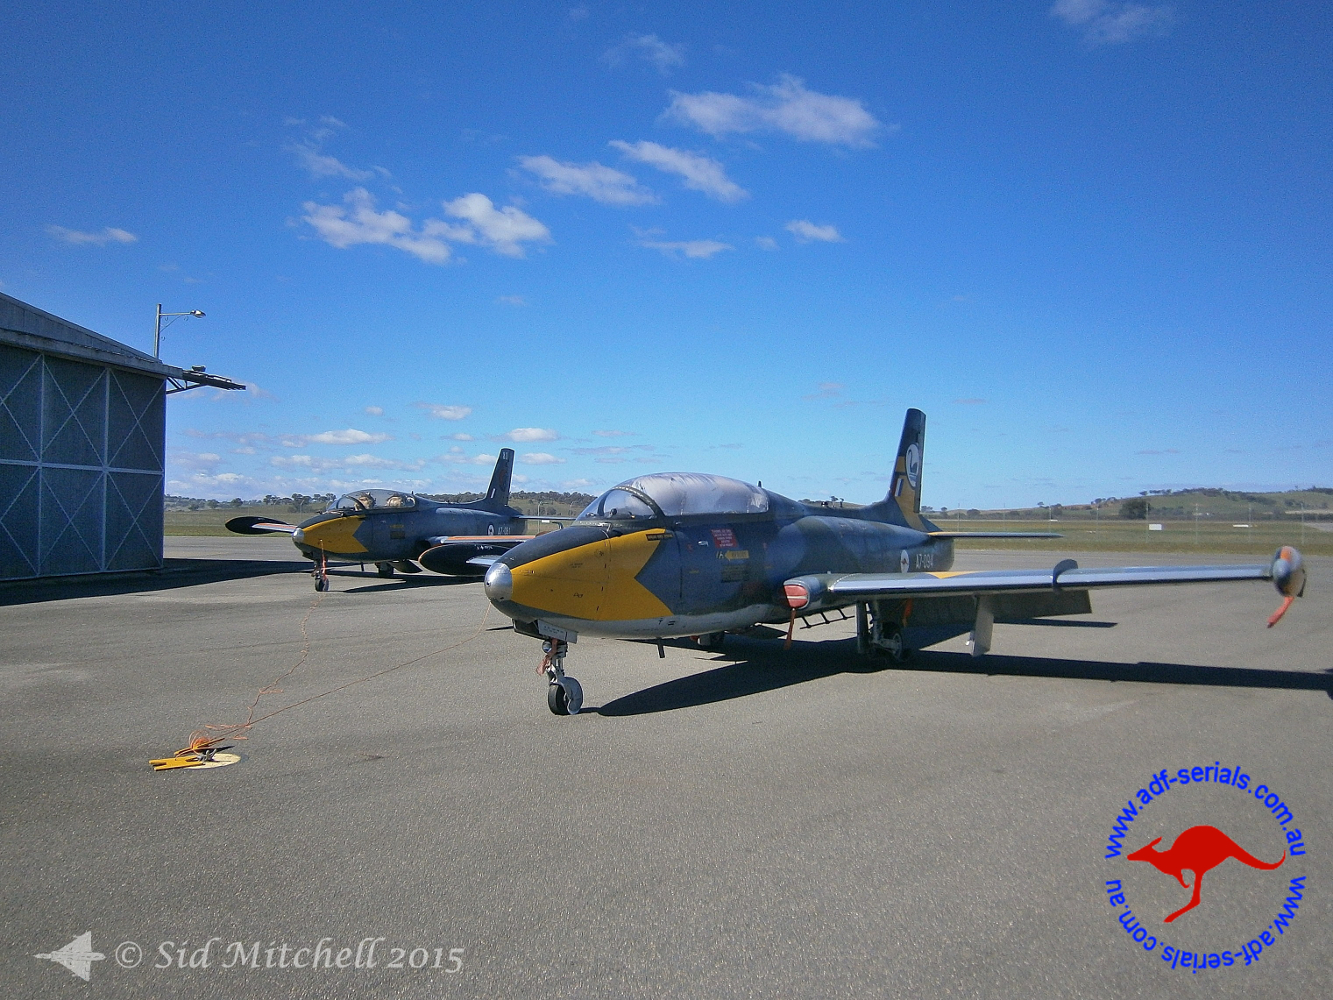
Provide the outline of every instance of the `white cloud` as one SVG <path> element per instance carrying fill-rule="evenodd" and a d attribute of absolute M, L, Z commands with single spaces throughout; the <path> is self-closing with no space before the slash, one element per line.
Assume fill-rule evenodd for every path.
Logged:
<path fill-rule="evenodd" d="M 488 454 L 478 454 L 474 456 L 468 456 L 459 449 L 452 449 L 449 453 L 436 456 L 434 461 L 450 464 L 494 465 L 497 456 Z"/>
<path fill-rule="evenodd" d="M 383 244 L 393 246 L 412 254 L 427 263 L 443 264 L 451 257 L 451 251 L 445 242 L 433 235 L 414 232 L 411 220 L 396 211 L 375 212 L 375 198 L 364 188 L 357 187 L 343 197 L 349 209 L 306 202 L 303 206 L 307 214 L 303 217 L 327 243 L 341 250 L 359 244 Z"/>
<path fill-rule="evenodd" d="M 313 178 L 338 177 L 356 181 L 370 180 L 374 175 L 374 171 L 364 170 L 349 167 L 334 157 L 323 153 L 311 142 L 287 145 L 286 149 L 296 155 L 298 163 L 308 171 Z"/>
<path fill-rule="evenodd" d="M 401 471 L 418 471 L 426 464 L 424 460 L 407 461 L 385 458 L 367 453 L 358 455 L 339 457 L 328 457 L 299 454 L 284 456 L 272 456 L 269 464 L 277 468 L 304 469 L 314 472 L 324 472 L 337 469 L 389 469 Z"/>
<path fill-rule="evenodd" d="M 515 257 L 524 257 L 523 242 L 551 242 L 550 232 L 544 224 L 513 206 L 497 209 L 488 197 L 479 193 L 470 193 L 443 205 L 446 213 L 469 224 L 464 226 L 455 226 L 429 219 L 423 226 L 423 233 L 428 236 L 437 234 L 460 242 L 481 244 L 503 255 Z"/>
<path fill-rule="evenodd" d="M 120 228 L 108 227 L 99 232 L 86 232 L 68 229 L 60 226 L 51 225 L 46 227 L 48 234 L 65 242 L 77 245 L 91 244 L 103 247 L 109 243 L 131 244 L 138 241 L 137 235 Z"/>
<path fill-rule="evenodd" d="M 634 177 L 594 161 L 586 164 L 562 163 L 547 155 L 518 157 L 522 168 L 536 175 L 545 190 L 562 195 L 582 195 L 604 204 L 623 206 L 650 204 L 658 200 L 651 191 L 640 186 Z"/>
<path fill-rule="evenodd" d="M 384 412 L 382 407 L 372 405 L 364 407 L 363 413 L 373 416 L 382 416 Z"/>
<path fill-rule="evenodd" d="M 445 405 L 421 402 L 414 404 L 417 408 L 427 410 L 433 418 L 455 421 L 464 419 L 472 413 L 472 407 L 457 405 Z"/>
<path fill-rule="evenodd" d="M 724 165 L 706 156 L 664 146 L 650 141 L 641 141 L 633 144 L 620 140 L 613 140 L 609 144 L 634 160 L 650 165 L 663 172 L 680 176 L 685 187 L 726 203 L 733 203 L 749 197 L 749 193 L 726 177 Z"/>
<path fill-rule="evenodd" d="M 792 220 L 786 224 L 785 229 L 793 234 L 799 242 L 821 241 L 826 242 L 845 242 L 843 238 L 834 225 L 819 226 L 812 223 L 808 220 Z"/>
<path fill-rule="evenodd" d="M 639 245 L 646 248 L 658 250 L 668 256 L 674 256 L 678 253 L 692 259 L 707 259 L 722 251 L 735 249 L 730 245 L 713 240 L 671 241 L 641 240 Z"/>
<path fill-rule="evenodd" d="M 444 439 L 468 442 L 475 440 L 474 436 L 464 433 L 458 433 L 448 436 Z"/>
<path fill-rule="evenodd" d="M 365 188 L 357 187 L 343 197 L 349 208 L 306 202 L 304 218 L 329 245 L 342 249 L 359 244 L 382 244 L 397 247 L 428 263 L 443 264 L 450 259 L 452 252 L 446 241 L 484 246 L 506 256 L 523 257 L 522 242 L 550 242 L 549 230 L 540 222 L 511 206 L 498 210 L 484 194 L 470 193 L 443 205 L 447 214 L 465 220 L 463 224 L 453 224 L 437 219 L 426 219 L 418 232 L 409 218 L 394 210 L 376 211 L 374 198 Z"/>
<path fill-rule="evenodd" d="M 352 468 L 370 468 L 393 469 L 401 471 L 417 471 L 424 467 L 425 460 L 417 460 L 410 462 L 383 458 L 369 454 L 363 454 L 348 457 L 342 460 L 343 467 Z"/>
<path fill-rule="evenodd" d="M 527 307 L 527 303 L 523 296 L 519 295 L 511 295 L 507 296 L 498 296 L 495 301 L 499 304 L 503 304 L 518 307 Z"/>
<path fill-rule="evenodd" d="M 1138 3 L 1113 0 L 1059 0 L 1050 8 L 1050 15 L 1060 19 L 1070 26 L 1082 29 L 1085 42 L 1091 45 L 1126 43 L 1138 37 L 1166 33 L 1173 15 L 1173 7 L 1166 5 L 1151 6 Z"/>
<path fill-rule="evenodd" d="M 635 432 L 611 429 L 604 430 L 594 430 L 592 433 L 596 436 L 608 438 L 613 438 L 627 436 L 637 436 Z"/>
<path fill-rule="evenodd" d="M 383 433 L 377 433 L 373 434 L 356 429 L 349 428 L 344 430 L 332 430 L 309 436 L 306 440 L 315 443 L 338 445 L 377 443 L 390 440 L 390 435 Z"/>
<path fill-rule="evenodd" d="M 559 438 L 558 433 L 552 429 L 526 427 L 528 428 L 516 428 L 498 437 L 515 442 L 522 442 L 553 441 Z"/>
<path fill-rule="evenodd" d="M 761 249 L 767 251 L 775 251 L 779 249 L 779 244 L 772 236 L 759 236 L 755 238 L 756 245 Z"/>
<path fill-rule="evenodd" d="M 552 455 L 548 453 L 534 452 L 536 453 L 525 453 L 519 457 L 519 461 L 526 464 L 539 465 L 564 464 L 566 460 Z"/>
<path fill-rule="evenodd" d="M 651 64 L 664 75 L 674 68 L 685 64 L 684 45 L 664 43 L 656 34 L 636 35 L 630 34 L 620 43 L 603 54 L 603 61 L 611 66 L 618 66 L 629 56 L 636 56 Z"/>
<path fill-rule="evenodd" d="M 717 139 L 732 133 L 781 132 L 800 140 L 862 148 L 874 145 L 871 138 L 885 127 L 857 100 L 808 90 L 801 79 L 784 73 L 774 85 L 750 84 L 754 97 L 712 92 L 686 94 L 673 91 L 671 103 L 662 117 L 695 127 Z"/>

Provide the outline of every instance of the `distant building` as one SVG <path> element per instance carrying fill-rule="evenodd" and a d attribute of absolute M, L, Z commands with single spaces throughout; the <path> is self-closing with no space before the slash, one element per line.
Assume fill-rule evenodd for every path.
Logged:
<path fill-rule="evenodd" d="M 169 366 L 146 354 L 0 293 L 0 580 L 158 568 L 162 565 L 166 385 L 180 389 L 229 381 Z"/>

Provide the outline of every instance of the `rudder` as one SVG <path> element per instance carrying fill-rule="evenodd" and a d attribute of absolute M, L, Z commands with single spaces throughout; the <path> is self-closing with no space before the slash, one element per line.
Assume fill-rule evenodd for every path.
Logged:
<path fill-rule="evenodd" d="M 890 487 L 886 500 L 893 500 L 904 514 L 919 515 L 921 504 L 921 490 L 924 448 L 924 438 L 926 415 L 920 409 L 910 408 L 906 414 Z"/>
<path fill-rule="evenodd" d="M 515 454 L 514 450 L 506 448 L 500 451 L 485 499 L 485 503 L 503 506 L 509 504 L 513 465 Z"/>

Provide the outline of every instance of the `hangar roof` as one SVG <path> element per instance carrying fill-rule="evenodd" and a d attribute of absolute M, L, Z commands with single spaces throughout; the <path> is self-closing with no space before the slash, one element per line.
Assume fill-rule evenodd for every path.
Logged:
<path fill-rule="evenodd" d="M 0 342 L 45 353 L 114 366 L 164 378 L 180 378 L 183 374 L 182 369 L 165 364 L 145 353 L 50 314 L 0 292 Z"/>

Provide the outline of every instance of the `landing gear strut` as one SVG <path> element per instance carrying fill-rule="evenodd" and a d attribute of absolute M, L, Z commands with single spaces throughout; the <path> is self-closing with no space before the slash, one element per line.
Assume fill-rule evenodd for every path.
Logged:
<path fill-rule="evenodd" d="M 875 602 L 857 606 L 858 650 L 871 656 L 880 655 L 885 656 L 894 663 L 903 663 L 910 657 L 911 651 L 905 644 L 901 627 L 910 613 L 910 603 L 896 602 Z"/>
<path fill-rule="evenodd" d="M 543 644 L 544 657 L 537 672 L 545 673 L 548 679 L 548 706 L 555 715 L 575 715 L 581 710 L 583 702 L 583 694 L 581 686 L 578 681 L 564 674 L 564 659 L 568 649 L 568 642 L 557 639 L 547 639 Z"/>

